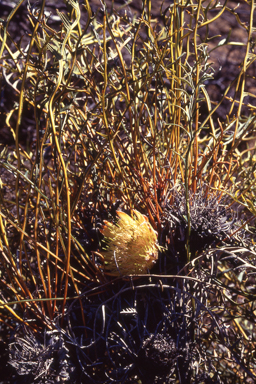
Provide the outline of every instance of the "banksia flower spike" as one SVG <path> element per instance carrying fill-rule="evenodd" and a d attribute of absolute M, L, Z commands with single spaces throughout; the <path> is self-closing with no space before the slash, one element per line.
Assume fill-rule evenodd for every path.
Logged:
<path fill-rule="evenodd" d="M 105 238 L 106 244 L 106 249 L 101 253 L 104 257 L 105 273 L 114 276 L 145 273 L 153 266 L 158 256 L 157 238 L 157 234 L 153 229 L 149 222 L 147 217 L 135 210 L 133 210 L 134 217 L 131 217 L 123 212 L 117 211 L 119 218 L 117 225 L 109 222 L 105 222 L 105 226 L 101 231 Z"/>

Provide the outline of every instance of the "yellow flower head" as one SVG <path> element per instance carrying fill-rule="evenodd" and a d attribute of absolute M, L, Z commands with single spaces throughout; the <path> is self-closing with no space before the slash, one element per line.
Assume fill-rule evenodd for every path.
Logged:
<path fill-rule="evenodd" d="M 101 254 L 104 256 L 105 270 L 106 274 L 116 276 L 134 274 L 142 274 L 147 272 L 153 265 L 158 257 L 157 238 L 157 234 L 149 223 L 148 218 L 135 210 L 133 211 L 134 217 L 131 217 L 123 212 L 117 212 L 119 219 L 117 225 L 109 222 L 105 222 L 105 225 L 101 232 L 104 236 L 107 244 L 107 249 Z"/>

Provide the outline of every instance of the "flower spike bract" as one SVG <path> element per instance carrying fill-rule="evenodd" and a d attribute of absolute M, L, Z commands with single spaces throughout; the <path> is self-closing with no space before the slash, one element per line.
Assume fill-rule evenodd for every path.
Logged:
<path fill-rule="evenodd" d="M 147 217 L 136 210 L 133 210 L 133 217 L 130 216 L 123 212 L 117 211 L 119 218 L 117 225 L 109 222 L 105 222 L 105 225 L 101 232 L 104 236 L 107 245 L 106 250 L 102 252 L 104 258 L 105 270 L 106 274 L 116 276 L 123 275 L 148 273 L 146 272 L 152 268 L 158 256 L 157 239 L 157 234 L 154 230 L 149 222 Z"/>

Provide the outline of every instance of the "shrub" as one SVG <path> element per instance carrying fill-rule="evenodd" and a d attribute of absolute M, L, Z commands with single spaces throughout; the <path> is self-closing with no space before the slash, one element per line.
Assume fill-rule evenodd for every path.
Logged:
<path fill-rule="evenodd" d="M 104 2 L 94 15 L 88 0 L 81 5 L 75 0 L 63 1 L 66 8 L 53 15 L 48 13 L 46 0 L 28 7 L 29 32 L 18 41 L 13 40 L 8 30 L 21 1 L 2 24 L 1 51 L 2 81 L 13 90 L 13 103 L 9 102 L 5 122 L 16 144 L 2 147 L 0 156 L 1 198 L 0 221 L 1 319 L 10 351 L 10 361 L 19 375 L 25 373 L 17 360 L 35 343 L 38 351 L 47 361 L 36 367 L 28 363 L 26 368 L 34 383 L 45 375 L 47 381 L 62 380 L 101 382 L 188 382 L 237 383 L 255 381 L 255 288 L 255 143 L 255 107 L 244 99 L 253 96 L 247 88 L 255 79 L 250 74 L 255 62 L 253 17 L 254 3 L 248 1 L 248 23 L 242 23 L 237 9 L 230 9 L 227 4 L 200 1 L 196 3 L 179 1 L 167 6 L 161 5 L 159 19 L 151 18 L 151 0 L 144 1 L 139 16 L 120 9 L 108 11 Z M 230 40 L 230 34 L 212 46 L 211 27 L 226 13 L 233 15 L 247 34 L 239 73 L 226 88 L 217 103 L 213 103 L 209 94 L 211 82 L 216 77 L 210 59 L 216 49 L 242 44 Z M 118 236 L 118 244 L 105 250 L 106 271 L 102 266 L 103 251 L 101 230 L 108 239 Z M 128 252 L 120 250 L 132 239 L 131 229 L 137 226 L 139 250 L 132 242 Z M 142 268 L 129 268 L 137 256 L 146 258 L 147 266 Z M 147 277 L 146 273 L 156 257 L 156 239 L 159 244 L 159 261 Z M 163 371 L 154 366 L 148 373 L 145 365 L 156 358 Z M 230 103 L 223 117 L 217 119 L 217 113 L 224 103 Z M 58 361 L 58 341 L 66 355 Z M 33 113 L 32 128 L 25 125 Z M 113 223 L 117 214 L 120 218 L 117 228 Z M 121 210 L 135 214 L 135 220 Z M 62 334 L 58 340 L 53 337 L 55 333 Z M 118 277 L 113 281 L 107 272 Z M 109 221 L 104 230 L 103 221 Z"/>

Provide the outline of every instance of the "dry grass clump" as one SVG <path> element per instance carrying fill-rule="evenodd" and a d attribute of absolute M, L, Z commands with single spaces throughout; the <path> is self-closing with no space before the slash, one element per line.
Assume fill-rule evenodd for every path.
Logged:
<path fill-rule="evenodd" d="M 148 218 L 140 213 L 136 210 L 133 210 L 133 217 L 131 217 L 125 213 L 119 211 L 117 212 L 119 219 L 116 225 L 110 222 L 106 222 L 102 232 L 105 238 L 106 246 L 106 250 L 102 254 L 104 258 L 105 269 L 105 273 L 114 276 L 134 274 L 140 274 L 147 273 L 153 266 L 158 258 L 157 237 L 157 233 L 153 229 L 149 222 Z"/>

